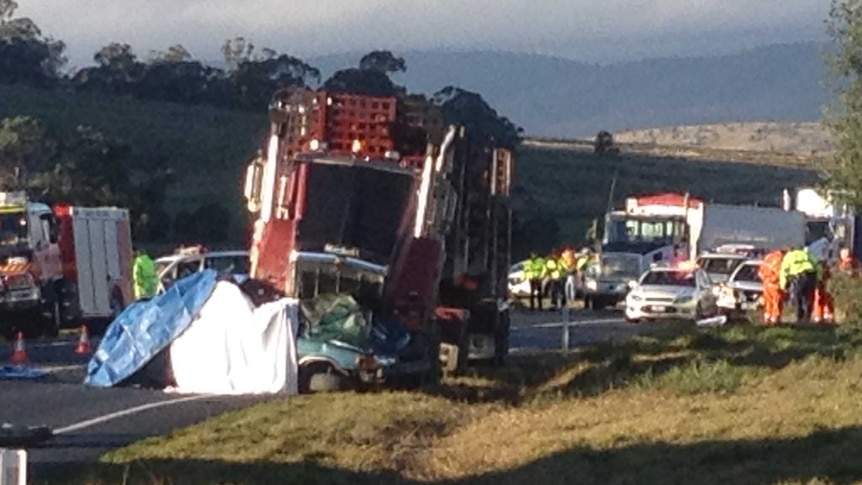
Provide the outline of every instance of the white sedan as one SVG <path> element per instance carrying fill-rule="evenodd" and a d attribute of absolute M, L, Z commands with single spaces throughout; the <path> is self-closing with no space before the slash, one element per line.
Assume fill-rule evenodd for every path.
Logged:
<path fill-rule="evenodd" d="M 655 267 L 645 272 L 626 297 L 625 319 L 630 322 L 638 322 L 642 320 L 658 320 L 677 319 L 698 321 L 705 317 L 718 315 L 717 298 L 712 289 L 712 284 L 705 272 L 697 267 Z"/>
<path fill-rule="evenodd" d="M 176 281 L 194 273 L 207 269 L 212 269 L 223 275 L 231 275 L 237 283 L 242 283 L 248 278 L 249 268 L 249 252 L 244 250 L 206 252 L 191 250 L 182 250 L 178 253 L 158 258 L 155 262 L 159 280 L 159 286 L 158 293 L 162 293 Z"/>
<path fill-rule="evenodd" d="M 717 287 L 718 305 L 722 312 L 731 315 L 745 314 L 745 312 L 758 309 L 762 304 L 763 286 L 758 274 L 762 260 L 751 259 L 744 262 L 736 268 L 727 281 Z"/>
<path fill-rule="evenodd" d="M 525 277 L 524 268 L 526 261 L 522 261 L 515 264 L 510 268 L 508 276 L 508 288 L 510 296 L 513 299 L 529 297 L 530 295 L 530 282 Z"/>

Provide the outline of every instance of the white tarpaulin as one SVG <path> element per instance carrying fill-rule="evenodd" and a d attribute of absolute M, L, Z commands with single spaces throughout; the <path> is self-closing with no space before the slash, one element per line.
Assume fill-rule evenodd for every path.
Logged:
<path fill-rule="evenodd" d="M 263 394 L 278 393 L 297 394 L 297 380 L 298 372 L 295 340 L 298 324 L 298 301 L 291 299 L 284 299 L 255 308 L 253 304 L 235 284 L 219 282 L 189 328 L 173 341 L 170 350 L 171 366 L 176 385 L 172 392 L 211 394 Z"/>

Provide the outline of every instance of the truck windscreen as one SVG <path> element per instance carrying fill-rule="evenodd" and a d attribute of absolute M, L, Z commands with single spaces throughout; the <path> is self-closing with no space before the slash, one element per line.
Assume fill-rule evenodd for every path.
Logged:
<path fill-rule="evenodd" d="M 300 223 L 297 240 L 300 250 L 320 251 L 328 245 L 360 249 L 363 258 L 386 264 L 396 242 L 398 229 L 412 193 L 414 178 L 408 174 L 390 172 L 367 167 L 339 165 L 317 164 L 312 163 L 309 168 L 305 212 Z"/>
<path fill-rule="evenodd" d="M 17 246 L 26 243 L 28 238 L 28 230 L 26 213 L 8 213 L 6 214 L 0 214 L 0 245 L 5 246 Z"/>

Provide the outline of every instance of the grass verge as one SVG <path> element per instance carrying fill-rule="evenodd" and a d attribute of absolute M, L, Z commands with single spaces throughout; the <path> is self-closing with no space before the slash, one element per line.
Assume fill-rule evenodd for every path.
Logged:
<path fill-rule="evenodd" d="M 304 396 L 272 402 L 225 415 L 166 437 L 147 440 L 105 455 L 97 466 L 62 483 L 72 484 L 122 483 L 245 484 L 270 483 L 514 483 L 851 483 L 862 480 L 862 464 L 855 458 L 862 449 L 862 402 L 858 399 L 862 370 L 860 330 L 735 327 L 710 330 L 671 325 L 660 332 L 621 343 L 604 343 L 570 355 L 554 354 L 520 358 L 503 368 L 474 368 L 469 375 L 450 379 L 437 388 L 410 393 L 348 394 Z"/>

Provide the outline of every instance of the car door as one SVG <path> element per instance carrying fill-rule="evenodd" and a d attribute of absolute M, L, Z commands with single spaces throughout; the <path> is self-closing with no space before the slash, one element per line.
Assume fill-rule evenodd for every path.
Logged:
<path fill-rule="evenodd" d="M 697 271 L 698 296 L 702 308 L 711 313 L 717 311 L 717 297 L 713 291 L 712 283 L 707 274 L 703 271 Z"/>

